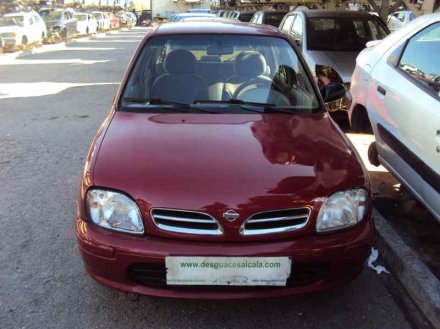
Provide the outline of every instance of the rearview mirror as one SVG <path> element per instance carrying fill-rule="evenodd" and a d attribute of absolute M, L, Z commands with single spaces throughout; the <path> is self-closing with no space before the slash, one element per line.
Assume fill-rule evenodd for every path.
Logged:
<path fill-rule="evenodd" d="M 331 102 L 342 98 L 345 96 L 346 90 L 343 84 L 335 83 L 330 83 L 322 88 L 321 90 L 321 94 L 323 98 L 325 103 Z"/>
<path fill-rule="evenodd" d="M 207 54 L 210 55 L 218 55 L 216 56 L 223 55 L 232 54 L 233 52 L 233 48 L 230 46 L 209 46 L 207 49 Z"/>

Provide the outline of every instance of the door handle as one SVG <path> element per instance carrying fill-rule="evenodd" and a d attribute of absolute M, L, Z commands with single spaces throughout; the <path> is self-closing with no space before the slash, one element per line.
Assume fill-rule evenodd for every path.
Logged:
<path fill-rule="evenodd" d="M 439 145 L 437 145 L 436 149 L 437 153 L 440 153 L 440 133 L 440 129 L 438 130 L 437 131 L 437 135 L 436 133 L 437 141 L 437 142 Z"/>
<path fill-rule="evenodd" d="M 386 95 L 386 91 L 383 87 L 379 86 L 378 85 L 377 90 L 378 92 L 385 96 Z"/>

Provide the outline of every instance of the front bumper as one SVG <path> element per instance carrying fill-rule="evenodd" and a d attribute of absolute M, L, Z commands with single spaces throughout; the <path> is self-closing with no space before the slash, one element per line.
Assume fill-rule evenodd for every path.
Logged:
<path fill-rule="evenodd" d="M 8 48 L 14 48 L 18 46 L 19 44 L 16 38 L 14 37 L 1 37 L 2 39 L 3 48 L 7 49 Z"/>
<path fill-rule="evenodd" d="M 88 223 L 81 219 L 77 219 L 76 232 L 79 249 L 87 271 L 94 279 L 104 284 L 124 291 L 154 296 L 199 299 L 229 299 L 274 297 L 313 292 L 339 286 L 356 277 L 363 270 L 365 261 L 369 254 L 373 239 L 374 225 L 371 219 L 351 229 L 332 234 L 307 236 L 290 240 L 245 243 L 235 242 L 206 242 L 175 240 L 153 236 L 135 237 L 111 232 Z M 217 256 L 240 257 L 263 256 L 288 256 L 292 258 L 292 273 L 285 287 L 248 287 L 226 286 L 166 286 L 165 257 L 169 255 L 182 256 Z"/>

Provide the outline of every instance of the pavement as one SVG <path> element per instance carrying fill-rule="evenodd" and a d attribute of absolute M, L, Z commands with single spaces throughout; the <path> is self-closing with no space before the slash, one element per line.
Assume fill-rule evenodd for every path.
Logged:
<path fill-rule="evenodd" d="M 6 59 L 0 57 L 0 248 L 0 328 L 176 328 L 253 328 L 257 327 L 280 328 L 362 328 L 400 329 L 419 328 L 411 312 L 401 308 L 399 299 L 409 300 L 405 293 L 396 298 L 384 280 L 394 282 L 394 277 L 367 269 L 356 279 L 343 287 L 317 294 L 270 300 L 212 302 L 186 301 L 145 297 L 134 299 L 127 295 L 94 282 L 86 273 L 77 249 L 74 232 L 75 201 L 88 148 L 94 135 L 110 109 L 111 103 L 126 66 L 135 48 L 146 30 L 138 29 L 109 34 L 64 45 L 55 50 L 36 52 Z"/>

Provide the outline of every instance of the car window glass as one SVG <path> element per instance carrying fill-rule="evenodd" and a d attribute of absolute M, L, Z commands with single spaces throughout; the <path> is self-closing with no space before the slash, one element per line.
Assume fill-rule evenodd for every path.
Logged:
<path fill-rule="evenodd" d="M 178 35 L 152 37 L 144 47 L 139 58 L 136 62 L 123 93 L 122 98 L 135 99 L 145 99 L 154 98 L 156 87 L 161 86 L 160 92 L 164 94 L 162 100 L 191 104 L 197 99 L 201 99 L 209 101 L 227 101 L 231 98 L 237 98 L 247 102 L 268 103 L 278 106 L 298 108 L 307 112 L 319 111 L 319 102 L 314 90 L 312 84 L 293 47 L 284 39 L 273 37 L 234 35 Z M 225 81 L 225 91 L 228 85 L 234 87 L 250 85 L 248 89 L 243 89 L 243 93 L 223 94 L 208 93 L 209 89 L 216 86 L 219 81 Z M 192 86 L 199 89 L 196 94 L 201 96 L 195 96 L 189 100 L 180 90 L 174 88 L 175 82 L 180 81 L 193 81 Z M 122 101 L 121 106 L 130 107 L 130 101 L 126 102 Z"/>
<path fill-rule="evenodd" d="M 295 40 L 301 40 L 303 32 L 302 19 L 300 16 L 296 15 L 296 17 L 293 23 L 293 25 L 290 34 Z"/>
<path fill-rule="evenodd" d="M 288 15 L 290 16 L 286 16 L 280 27 L 282 31 L 289 32 L 295 16 L 293 15 Z"/>
<path fill-rule="evenodd" d="M 380 40 L 386 37 L 388 33 L 385 30 L 376 20 L 368 20 L 368 25 L 371 36 L 369 41 L 374 40 Z"/>
<path fill-rule="evenodd" d="M 33 24 L 33 20 L 32 17 L 27 17 L 25 21 L 26 21 L 26 25 L 32 25 Z"/>
<path fill-rule="evenodd" d="M 438 97 L 440 97 L 440 63 L 439 59 L 440 49 L 440 23 L 436 23 L 415 35 L 409 41 L 401 57 L 398 67 L 404 72 L 421 84 Z"/>
<path fill-rule="evenodd" d="M 310 18 L 307 25 L 308 31 L 308 50 L 335 51 L 343 51 L 358 52 L 365 48 L 367 42 L 373 40 L 381 39 L 386 36 L 386 31 L 381 27 L 377 21 L 373 19 L 357 18 L 344 17 L 334 18 L 331 17 L 327 18 Z M 361 28 L 367 21 L 371 33 L 366 33 L 365 28 Z"/>
<path fill-rule="evenodd" d="M 279 26 L 282 20 L 285 15 L 285 13 L 275 12 L 276 13 L 266 12 L 265 14 L 265 18 L 263 23 L 269 25 L 277 27 Z"/>

